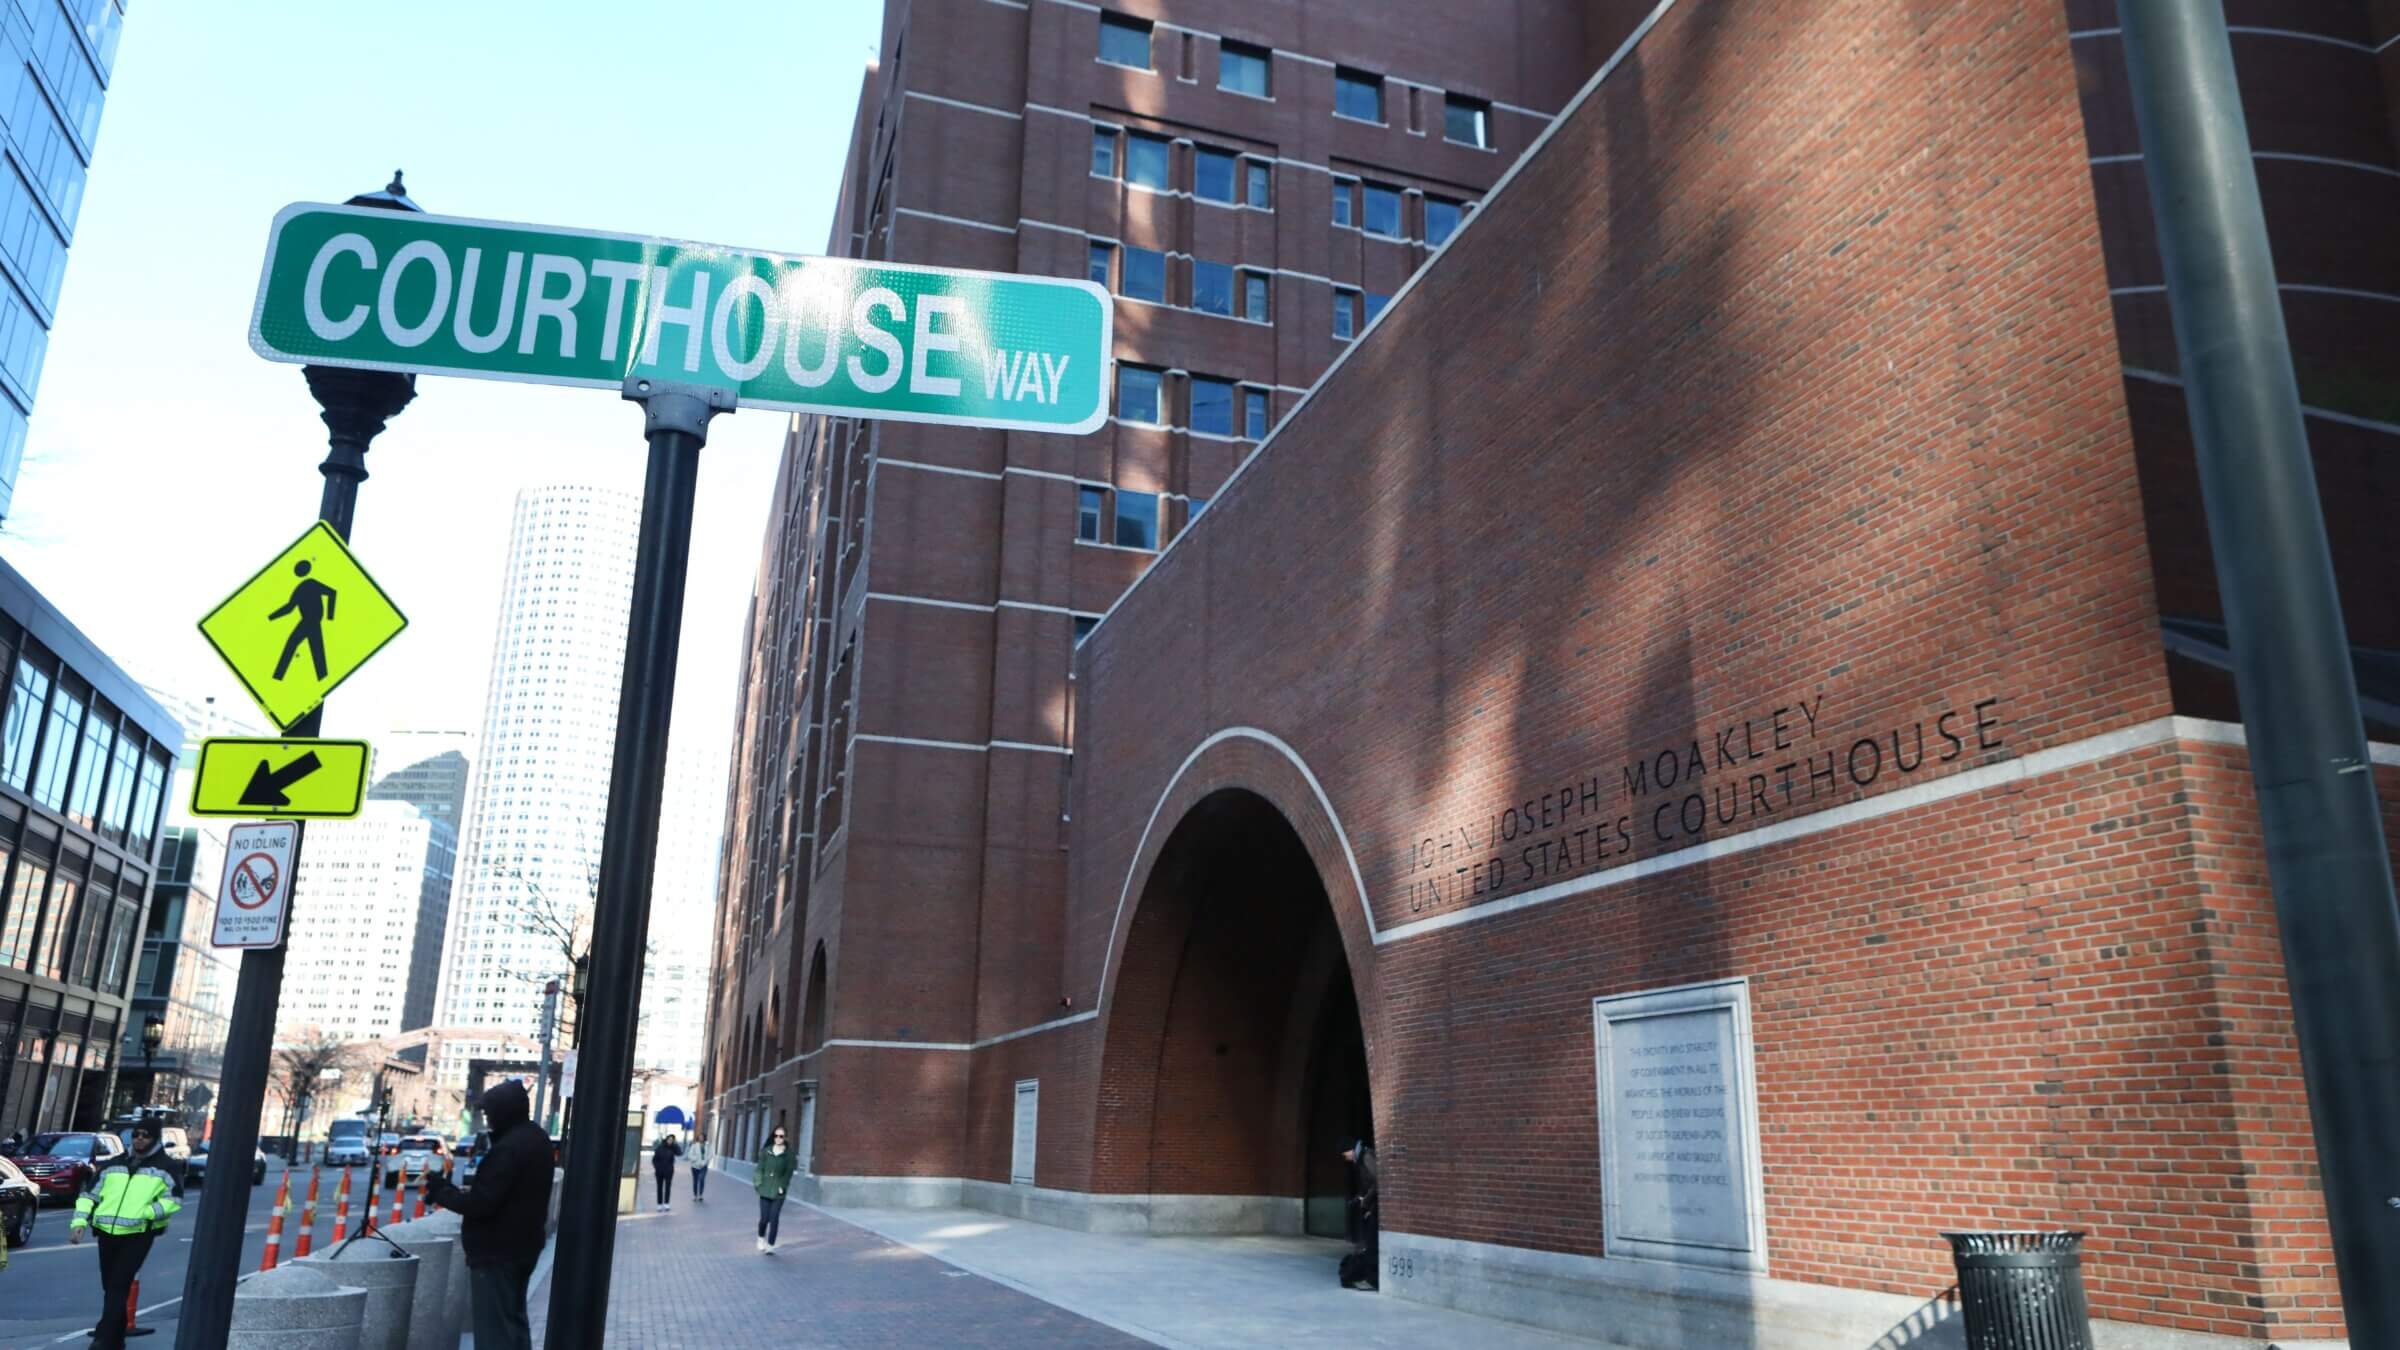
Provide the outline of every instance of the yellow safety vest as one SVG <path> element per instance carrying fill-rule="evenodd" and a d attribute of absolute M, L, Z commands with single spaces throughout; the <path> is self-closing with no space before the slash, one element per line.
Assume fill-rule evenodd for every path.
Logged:
<path fill-rule="evenodd" d="M 180 1210 L 180 1201 L 174 1197 L 171 1177 L 160 1167 L 138 1167 L 128 1162 L 113 1162 L 102 1169 L 96 1182 L 79 1195 L 71 1228 L 93 1227 L 104 1233 L 121 1236 L 166 1230 L 172 1217 Z"/>

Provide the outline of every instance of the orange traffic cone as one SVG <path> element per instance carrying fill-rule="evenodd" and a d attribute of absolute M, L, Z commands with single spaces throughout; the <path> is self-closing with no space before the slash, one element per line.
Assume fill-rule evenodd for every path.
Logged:
<path fill-rule="evenodd" d="M 313 1168 L 303 1208 L 294 1254 L 295 1259 L 307 1258 L 311 1252 L 321 1168 Z"/>
<path fill-rule="evenodd" d="M 352 1174 L 350 1168 L 345 1166 L 342 1171 L 341 1179 L 337 1191 L 335 1216 L 332 1243 L 339 1245 L 347 1235 Z"/>
<path fill-rule="evenodd" d="M 419 1169 L 411 1216 L 414 1219 L 424 1219 L 426 1211 L 424 1187 L 426 1182 L 427 1173 L 425 1169 Z"/>
<path fill-rule="evenodd" d="M 287 1169 L 271 1214 L 261 1271 L 273 1270 L 278 1263 L 284 1221 L 289 1199 L 289 1174 Z"/>
<path fill-rule="evenodd" d="M 129 1287 L 125 1309 L 125 1334 L 128 1338 L 154 1334 L 155 1328 L 137 1326 L 136 1321 L 136 1312 L 139 1301 L 139 1282 L 137 1277 Z"/>
<path fill-rule="evenodd" d="M 392 1194 L 392 1203 L 390 1225 L 396 1226 L 404 1221 L 403 1206 L 405 1197 L 407 1174 L 404 1167 Z"/>

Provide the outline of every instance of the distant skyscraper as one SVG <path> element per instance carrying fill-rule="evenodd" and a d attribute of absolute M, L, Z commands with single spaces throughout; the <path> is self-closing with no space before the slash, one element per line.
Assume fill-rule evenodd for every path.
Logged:
<path fill-rule="evenodd" d="M 10 162 L 0 174 L 0 258 L 5 258 L 0 287 L 0 517 L 9 509 L 88 170 L 124 16 L 120 0 L 17 0 L 0 32 L 0 107 Z"/>
<path fill-rule="evenodd" d="M 640 508 L 636 495 L 582 486 L 527 490 L 516 503 L 486 704 L 470 797 L 439 1001 L 440 1025 L 530 1030 L 539 1023 L 544 978 L 572 976 L 566 945 L 579 946 L 588 921 L 601 841 Z M 484 1052 L 465 1041 L 444 1044 L 444 1079 L 463 1074 L 464 1056 Z"/>
<path fill-rule="evenodd" d="M 394 800 L 412 804 L 432 818 L 446 822 L 456 829 L 461 827 L 470 775 L 470 738 L 465 731 L 393 732 L 375 739 L 375 763 L 379 773 L 368 793 L 369 800 Z"/>
<path fill-rule="evenodd" d="M 682 1078 L 699 1079 L 706 1031 L 713 915 L 724 814 L 727 736 L 713 730 L 701 734 L 678 733 L 671 742 L 653 880 L 646 960 L 636 1044 L 636 1064 Z"/>
<path fill-rule="evenodd" d="M 343 1039 L 383 1038 L 430 1023 L 455 861 L 455 828 L 402 801 L 371 801 L 355 820 L 314 822 L 309 828 L 299 864 L 278 1031 L 279 1039 L 307 1026 Z"/>

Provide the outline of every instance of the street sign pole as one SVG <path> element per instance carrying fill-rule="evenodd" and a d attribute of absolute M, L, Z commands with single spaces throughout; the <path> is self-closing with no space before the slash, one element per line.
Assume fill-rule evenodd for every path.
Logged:
<path fill-rule="evenodd" d="M 602 1350 L 615 1234 L 619 1155 L 614 1122 L 623 1120 L 629 1104 L 635 1038 L 699 460 L 712 416 L 735 408 L 733 390 L 631 377 L 624 382 L 623 397 L 643 405 L 649 454 L 590 952 L 590 993 L 577 1018 L 582 1049 L 577 1116 L 595 1124 L 575 1137 L 566 1153 L 546 1340 L 547 1350 Z"/>
<path fill-rule="evenodd" d="M 2125 0 L 2119 13 L 2207 517 L 2234 663 L 2349 1345 L 2400 1346 L 2400 1076 L 2400 918 L 2331 559 L 2222 6 L 2178 0 Z"/>
<path fill-rule="evenodd" d="M 286 949 L 282 945 L 243 953 L 222 1061 L 218 1114 L 213 1125 L 212 1146 L 218 1158 L 248 1158 L 256 1147 L 269 1075 Z M 305 372 L 329 430 L 329 453 L 319 467 L 324 478 L 318 516 L 346 540 L 352 535 L 358 486 L 367 476 L 364 457 L 373 438 L 413 397 L 413 380 L 389 373 L 311 367 Z M 239 1271 L 248 1194 L 242 1186 L 204 1187 L 190 1239 L 192 1246 L 177 1329 L 177 1350 L 216 1350 L 226 1344 Z M 305 714 L 289 731 L 293 738 L 312 739 L 322 734 L 322 706 Z M 294 879 L 286 884 L 287 924 L 305 839 L 304 824 L 292 852 Z"/>

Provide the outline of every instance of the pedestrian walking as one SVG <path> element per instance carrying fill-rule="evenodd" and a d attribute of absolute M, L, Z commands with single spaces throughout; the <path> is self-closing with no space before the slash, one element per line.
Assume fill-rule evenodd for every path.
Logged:
<path fill-rule="evenodd" d="M 779 1236 L 780 1217 L 797 1161 L 788 1143 L 785 1129 L 778 1127 L 773 1130 L 766 1148 L 757 1159 L 754 1171 L 754 1183 L 760 1203 L 757 1250 L 762 1253 L 773 1253 Z"/>
<path fill-rule="evenodd" d="M 1373 1290 L 1379 1287 L 1379 1206 L 1377 1168 L 1373 1150 L 1364 1139 L 1354 1141 L 1342 1154 L 1351 1167 L 1351 1192 L 1348 1204 L 1349 1234 L 1354 1250 L 1342 1259 L 1337 1272 L 1343 1288 Z"/>
<path fill-rule="evenodd" d="M 80 1244 L 88 1227 L 97 1234 L 103 1305 L 90 1345 L 98 1350 L 123 1350 L 126 1341 L 128 1295 L 152 1247 L 180 1209 L 184 1188 L 184 1165 L 163 1151 L 156 1126 L 145 1121 L 130 1128 L 130 1148 L 105 1162 L 89 1177 L 78 1197 L 69 1233 L 70 1244 Z"/>
<path fill-rule="evenodd" d="M 526 1308 L 527 1287 L 545 1242 L 553 1163 L 551 1140 L 530 1118 L 529 1098 L 522 1084 L 511 1079 L 485 1092 L 482 1103 L 491 1139 L 470 1187 L 458 1188 L 444 1176 L 430 1171 L 424 1183 L 425 1199 L 462 1215 L 461 1238 L 469 1274 L 474 1342 L 479 1350 L 532 1350 Z"/>
<path fill-rule="evenodd" d="M 696 1136 L 686 1155 L 692 1173 L 691 1186 L 694 1203 L 704 1202 L 704 1192 L 712 1158 L 711 1152 L 704 1137 Z"/>
<path fill-rule="evenodd" d="M 671 1208 L 672 1187 L 677 1160 L 682 1155 L 674 1134 L 670 1133 L 661 1137 L 653 1152 L 652 1163 L 656 1185 L 656 1209 L 663 1212 Z"/>

